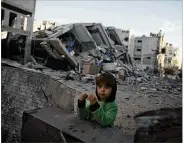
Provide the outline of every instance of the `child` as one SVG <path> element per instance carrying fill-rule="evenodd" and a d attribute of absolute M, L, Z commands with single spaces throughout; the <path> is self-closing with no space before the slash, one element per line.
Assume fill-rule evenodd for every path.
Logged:
<path fill-rule="evenodd" d="M 82 119 L 89 119 L 97 121 L 100 125 L 105 126 L 112 126 L 116 117 L 117 113 L 117 104 L 113 101 L 115 101 L 115 99 L 117 88 L 117 84 L 116 80 L 112 74 L 108 73 L 105 73 L 96 78 L 96 96 L 92 94 L 82 94 L 78 100 L 78 108 L 77 112 L 79 117 Z"/>

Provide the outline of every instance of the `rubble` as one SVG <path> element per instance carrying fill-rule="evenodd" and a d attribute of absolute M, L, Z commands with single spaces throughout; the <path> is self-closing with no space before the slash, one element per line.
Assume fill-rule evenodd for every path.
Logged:
<path fill-rule="evenodd" d="M 51 68 L 55 70 L 59 70 L 68 71 L 73 70 L 82 74 L 86 74 L 95 75 L 104 71 L 108 71 L 114 74 L 118 79 L 125 80 L 125 76 L 133 76 L 135 75 L 132 64 L 130 58 L 126 49 L 122 43 L 116 43 L 116 40 L 120 42 L 121 38 L 119 31 L 109 28 L 105 28 L 102 24 L 98 23 L 76 23 L 72 24 L 68 24 L 59 26 L 48 30 L 35 32 L 33 36 L 32 43 L 33 43 L 32 48 L 32 55 L 31 59 L 35 64 L 37 60 L 41 65 Z M 113 35 L 117 35 L 114 39 Z M 70 77 L 67 79 L 71 79 Z"/>

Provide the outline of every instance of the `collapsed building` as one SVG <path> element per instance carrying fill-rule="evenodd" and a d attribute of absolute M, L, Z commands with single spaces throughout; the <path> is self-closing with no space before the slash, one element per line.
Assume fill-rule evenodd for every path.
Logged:
<path fill-rule="evenodd" d="M 105 27 L 99 23 L 75 23 L 73 24 L 69 24 L 53 27 L 55 28 L 49 28 L 46 30 L 37 31 L 33 33 L 31 51 L 31 55 L 30 59 L 35 66 L 32 67 L 40 69 L 41 68 L 47 67 L 51 68 L 55 70 L 60 70 L 67 71 L 74 70 L 80 73 L 91 74 L 93 75 L 101 72 L 102 71 L 109 71 L 117 74 L 120 70 L 124 70 L 127 75 L 132 75 L 133 73 L 132 69 L 133 67 L 131 59 L 127 49 L 123 44 L 121 40 L 121 30 L 111 27 Z M 12 37 L 9 44 L 12 56 L 14 56 L 21 55 L 24 49 L 25 43 L 25 37 L 17 34 Z M 25 64 L 30 68 L 30 61 L 29 64 Z"/>

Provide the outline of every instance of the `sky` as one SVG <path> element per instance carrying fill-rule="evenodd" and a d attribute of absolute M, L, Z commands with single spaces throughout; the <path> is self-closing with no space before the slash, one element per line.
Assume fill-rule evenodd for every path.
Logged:
<path fill-rule="evenodd" d="M 49 20 L 57 22 L 61 24 L 64 24 L 78 22 L 92 22 L 101 23 L 105 26 L 112 26 L 123 29 L 129 29 L 133 30 L 134 34 L 137 36 L 142 36 L 143 34 L 148 36 L 150 32 L 157 33 L 160 29 L 165 34 L 165 38 L 167 42 L 172 44 L 177 47 L 182 48 L 182 0 L 176 0 L 172 1 L 168 0 L 151 1 L 153 0 L 145 1 L 131 1 L 133 0 L 125 1 L 80 1 L 74 0 L 76 1 L 48 0 L 37 0 L 36 6 L 35 17 L 36 20 Z"/>

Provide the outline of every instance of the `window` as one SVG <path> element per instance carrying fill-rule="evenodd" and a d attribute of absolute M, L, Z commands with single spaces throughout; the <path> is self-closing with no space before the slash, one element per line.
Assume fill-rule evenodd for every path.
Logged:
<path fill-rule="evenodd" d="M 147 57 L 147 59 L 151 59 L 151 57 Z"/>
<path fill-rule="evenodd" d="M 141 49 L 137 49 L 137 51 L 141 51 Z"/>
<path fill-rule="evenodd" d="M 128 39 L 130 38 L 126 37 L 125 36 L 124 41 L 128 42 L 130 40 Z"/>
<path fill-rule="evenodd" d="M 136 42 L 141 43 L 142 43 L 142 40 L 139 40 Z"/>
<path fill-rule="evenodd" d="M 134 58 L 134 60 L 141 60 L 141 58 Z"/>
<path fill-rule="evenodd" d="M 141 64 L 141 58 L 134 58 L 136 64 Z"/>
<path fill-rule="evenodd" d="M 171 63 L 172 58 L 168 58 L 168 63 Z"/>
<path fill-rule="evenodd" d="M 164 51 L 166 51 L 164 47 L 162 50 L 161 48 L 161 53 L 163 54 L 167 53 Z"/>

